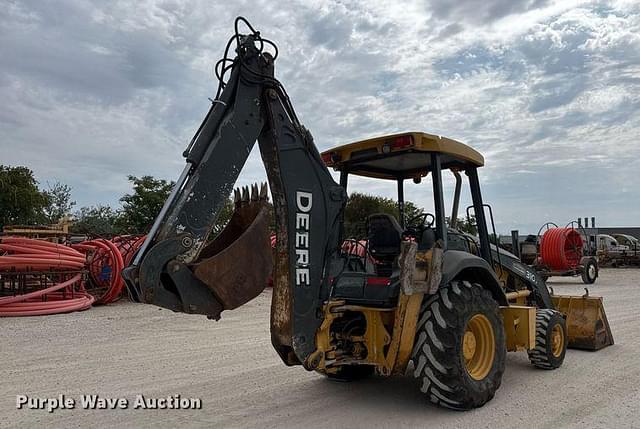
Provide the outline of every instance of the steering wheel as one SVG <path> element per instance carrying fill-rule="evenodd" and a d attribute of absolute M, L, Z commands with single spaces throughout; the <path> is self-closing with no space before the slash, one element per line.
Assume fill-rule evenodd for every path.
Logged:
<path fill-rule="evenodd" d="M 430 213 L 422 213 L 409 219 L 406 224 L 406 228 L 405 235 L 415 237 L 417 238 L 421 236 L 423 231 L 427 229 L 432 227 L 435 222 L 435 216 Z"/>

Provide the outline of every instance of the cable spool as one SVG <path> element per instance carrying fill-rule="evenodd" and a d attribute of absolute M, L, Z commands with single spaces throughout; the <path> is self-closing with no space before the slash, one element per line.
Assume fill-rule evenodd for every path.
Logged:
<path fill-rule="evenodd" d="M 577 268 L 583 255 L 583 248 L 584 244 L 581 235 L 573 228 L 551 228 L 546 231 L 542 237 L 540 245 L 540 252 L 543 264 L 547 265 L 552 271 L 565 271 Z"/>

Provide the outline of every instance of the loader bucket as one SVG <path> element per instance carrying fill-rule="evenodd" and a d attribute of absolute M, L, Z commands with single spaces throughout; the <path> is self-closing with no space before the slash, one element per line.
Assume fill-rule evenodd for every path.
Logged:
<path fill-rule="evenodd" d="M 569 341 L 568 346 L 570 348 L 582 349 L 595 351 L 614 344 L 614 340 L 610 328 L 604 309 L 603 304 L 602 297 L 595 297 L 589 296 L 587 292 L 584 296 L 551 295 L 555 308 L 566 315 L 567 328 Z"/>
<path fill-rule="evenodd" d="M 246 303 L 260 294 L 266 286 L 272 270 L 272 256 L 269 232 L 269 211 L 265 184 L 259 192 L 255 184 L 250 193 L 248 187 L 234 192 L 235 210 L 225 229 L 209 244 L 201 251 L 198 261 L 190 267 L 197 278 L 208 286 L 225 310 L 234 309 Z"/>

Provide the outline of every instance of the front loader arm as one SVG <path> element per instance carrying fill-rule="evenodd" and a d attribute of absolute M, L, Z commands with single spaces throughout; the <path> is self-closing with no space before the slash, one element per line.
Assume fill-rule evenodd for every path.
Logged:
<path fill-rule="evenodd" d="M 237 32 L 236 22 L 237 55 L 230 66 L 231 74 L 185 154 L 187 165 L 132 265 L 122 273 L 134 299 L 181 312 L 202 314 L 218 319 L 223 310 L 236 308 L 258 295 L 264 288 L 271 273 L 272 254 L 268 236 L 269 218 L 265 189 L 236 192 L 236 209 L 227 227 L 211 244 L 207 240 L 219 213 L 228 198 L 252 148 L 257 140 L 266 170 L 273 200 L 277 237 L 271 319 L 272 339 L 275 348 L 287 364 L 304 363 L 315 348 L 315 332 L 322 322 L 321 307 L 328 294 L 328 274 L 338 247 L 339 217 L 346 201 L 346 193 L 333 179 L 321 159 L 310 133 L 299 123 L 285 90 L 274 77 L 274 57 L 262 50 L 268 43 L 256 31 L 246 37 Z"/>

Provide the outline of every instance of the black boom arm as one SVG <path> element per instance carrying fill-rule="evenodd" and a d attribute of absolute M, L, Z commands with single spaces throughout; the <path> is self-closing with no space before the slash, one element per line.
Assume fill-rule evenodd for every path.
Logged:
<path fill-rule="evenodd" d="M 266 251 L 271 259 L 270 251 L 258 243 L 264 243 L 266 231 L 260 230 L 260 237 L 245 237 L 250 230 L 237 232 L 239 254 L 244 260 L 230 260 L 229 251 L 207 241 L 219 212 L 228 198 L 252 148 L 257 140 L 269 181 L 275 215 L 277 237 L 273 275 L 274 289 L 271 314 L 272 342 L 287 364 L 303 363 L 315 349 L 315 333 L 322 321 L 320 308 L 328 295 L 328 274 L 332 259 L 339 246 L 339 219 L 346 200 L 345 191 L 332 178 L 321 158 L 310 134 L 299 122 L 283 87 L 274 77 L 274 61 L 277 56 L 264 52 L 264 47 L 273 44 L 254 31 L 246 36 L 237 32 L 239 18 L 236 23 L 236 33 L 227 46 L 236 41 L 236 57 L 231 61 L 225 57 L 220 63 L 220 87 L 218 96 L 185 154 L 187 165 L 132 265 L 123 274 L 134 299 L 179 311 L 204 314 L 217 319 L 222 310 L 238 306 L 252 298 L 266 286 L 266 277 L 249 273 L 255 261 L 264 260 Z M 263 199 L 255 194 L 236 197 L 236 207 Z M 234 235 L 225 230 L 221 235 L 226 245 Z M 229 229 L 243 223 L 232 218 Z M 260 217 L 255 209 L 251 221 L 255 224 Z M 242 268 L 228 274 L 234 264 Z M 222 79 L 230 70 L 230 77 L 225 84 Z"/>

